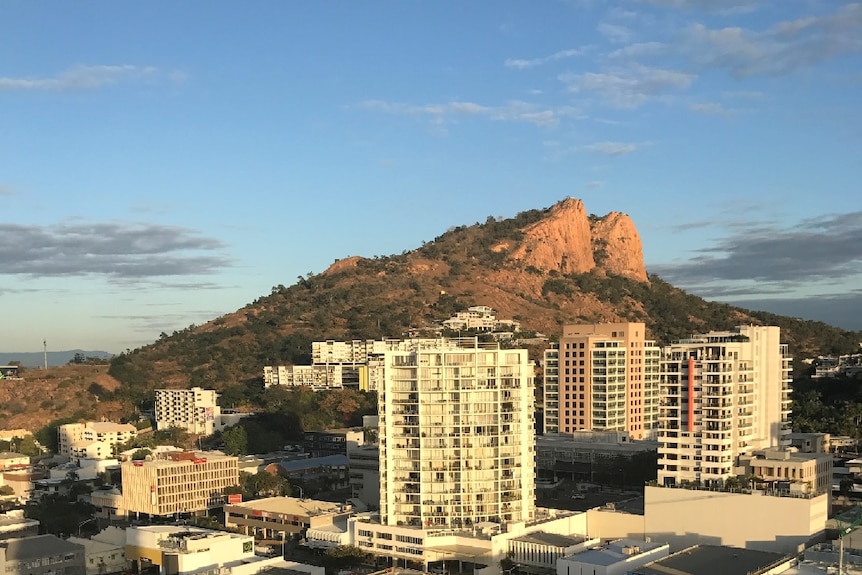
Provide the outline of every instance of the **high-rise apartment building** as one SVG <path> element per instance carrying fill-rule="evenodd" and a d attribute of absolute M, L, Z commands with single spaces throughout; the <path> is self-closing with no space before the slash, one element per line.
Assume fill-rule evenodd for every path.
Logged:
<path fill-rule="evenodd" d="M 627 431 L 633 439 L 654 438 L 658 427 L 659 405 L 659 347 L 645 337 L 645 324 L 636 322 L 579 325 L 565 325 L 558 344 L 546 350 L 544 358 L 544 430 L 546 434 L 569 434 L 581 430 Z"/>
<path fill-rule="evenodd" d="M 217 403 L 218 395 L 215 390 L 206 390 L 199 387 L 188 389 L 161 389 L 155 391 L 155 417 L 158 430 L 179 427 L 193 434 L 211 435 L 217 428 L 220 416 L 220 408 Z"/>
<path fill-rule="evenodd" d="M 770 447 L 785 447 L 790 445 L 790 407 L 791 359 L 786 345 L 780 342 L 780 328 L 772 326 L 741 326 L 729 331 L 711 332 L 682 340 L 663 348 L 661 359 L 661 391 L 663 399 L 659 441 L 658 481 L 660 485 L 677 485 L 684 482 L 717 483 L 736 473 L 739 456 Z"/>
<path fill-rule="evenodd" d="M 382 353 L 383 379 L 379 393 L 380 455 L 380 516 L 382 525 L 446 529 L 466 528 L 490 521 L 500 523 L 530 521 L 534 516 L 534 451 L 532 366 L 525 350 L 499 348 L 498 344 L 478 343 L 476 337 L 449 340 L 415 340 L 411 349 L 391 349 Z"/>

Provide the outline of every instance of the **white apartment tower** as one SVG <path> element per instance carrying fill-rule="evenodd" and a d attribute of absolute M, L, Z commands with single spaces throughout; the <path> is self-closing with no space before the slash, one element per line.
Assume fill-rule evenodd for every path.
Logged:
<path fill-rule="evenodd" d="M 653 341 L 646 339 L 645 324 L 637 322 L 565 325 L 558 344 L 546 350 L 544 357 L 544 433 L 549 434 L 569 434 L 582 430 L 627 431 L 633 439 L 652 439 L 657 434 L 659 411 L 659 360 L 660 350 Z"/>
<path fill-rule="evenodd" d="M 220 417 L 220 408 L 217 403 L 218 395 L 215 390 L 206 390 L 199 387 L 188 389 L 161 389 L 155 391 L 155 416 L 158 431 L 172 427 L 179 427 L 193 434 L 211 435 L 217 427 Z"/>
<path fill-rule="evenodd" d="M 525 350 L 499 348 L 498 344 L 480 344 L 475 337 L 447 340 L 416 340 L 411 349 L 389 350 L 383 353 L 383 378 L 379 399 L 380 447 L 380 512 L 382 524 L 440 529 L 467 528 L 483 522 L 506 523 L 531 520 L 534 516 L 534 396 L 532 367 Z"/>
<path fill-rule="evenodd" d="M 780 328 L 772 326 L 741 326 L 729 331 L 711 332 L 682 340 L 663 348 L 661 359 L 662 414 L 659 435 L 658 481 L 660 485 L 678 485 L 684 482 L 719 483 L 738 472 L 739 456 L 770 447 L 785 447 L 790 445 L 790 407 L 791 359 L 786 345 L 780 342 Z"/>

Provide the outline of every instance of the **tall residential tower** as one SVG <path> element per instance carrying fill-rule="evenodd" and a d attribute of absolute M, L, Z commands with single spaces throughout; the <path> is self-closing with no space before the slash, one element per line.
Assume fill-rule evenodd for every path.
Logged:
<path fill-rule="evenodd" d="M 663 348 L 661 359 L 662 412 L 659 439 L 658 481 L 660 485 L 677 485 L 683 482 L 719 483 L 736 472 L 740 455 L 771 447 L 785 447 L 790 445 L 790 405 L 791 359 L 786 345 L 780 342 L 780 328 L 772 326 L 741 326 L 729 331 L 711 332 L 682 340 Z"/>
<path fill-rule="evenodd" d="M 545 351 L 544 405 L 545 434 L 567 434 L 582 430 L 628 431 L 633 439 L 654 438 L 657 429 L 659 410 L 659 349 L 652 341 L 645 339 L 645 324 L 636 322 L 580 325 L 564 325 L 559 344 Z"/>

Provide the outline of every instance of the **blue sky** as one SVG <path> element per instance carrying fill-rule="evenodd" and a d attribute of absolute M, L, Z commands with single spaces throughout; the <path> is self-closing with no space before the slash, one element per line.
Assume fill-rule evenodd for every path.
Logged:
<path fill-rule="evenodd" d="M 0 293 L 0 350 L 19 351 L 75 348 L 119 351 L 152 342 L 158 335 L 231 312 L 303 274 L 322 271 L 337 258 L 393 254 L 417 247 L 450 227 L 549 206 L 568 196 L 581 198 L 591 213 L 626 212 L 640 231 L 648 270 L 695 294 L 862 329 L 862 113 L 862 3 L 806 0 L 603 0 L 464 2 L 250 2 L 186 1 L 45 3 L 11 0 L 0 4 Z"/>

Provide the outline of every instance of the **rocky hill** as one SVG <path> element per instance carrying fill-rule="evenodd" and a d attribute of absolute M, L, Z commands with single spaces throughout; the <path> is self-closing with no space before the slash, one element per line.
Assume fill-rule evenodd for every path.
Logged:
<path fill-rule="evenodd" d="M 263 365 L 309 362 L 311 341 L 320 339 L 398 337 L 431 329 L 452 314 L 475 304 L 494 307 L 498 317 L 518 319 L 525 330 L 557 335 L 563 322 L 644 321 L 652 337 L 662 343 L 699 331 L 728 328 L 745 323 L 780 325 L 793 351 L 806 354 L 853 349 L 861 335 L 819 323 L 748 311 L 694 297 L 646 273 L 639 234 L 629 216 L 614 212 L 602 217 L 588 214 L 581 200 L 567 199 L 549 208 L 524 212 L 511 219 L 488 218 L 484 223 L 455 227 L 418 248 L 388 257 L 349 257 L 336 261 L 323 273 L 301 277 L 292 286 L 276 285 L 270 293 L 235 312 L 163 337 L 155 343 L 114 358 L 109 372 L 123 384 L 116 395 L 125 395 L 130 402 L 140 402 L 157 386 L 182 387 L 194 385 L 223 389 L 260 380 Z"/>
<path fill-rule="evenodd" d="M 153 388 L 197 385 L 220 389 L 224 406 L 245 404 L 278 412 L 272 419 L 282 425 L 291 402 L 306 401 L 301 426 L 319 427 L 340 413 L 370 408 L 369 398 L 348 395 L 328 397 L 324 408 L 317 405 L 317 393 L 286 397 L 283 390 L 261 391 L 260 380 L 263 365 L 310 362 L 311 341 L 326 339 L 364 339 L 430 333 L 453 314 L 475 304 L 493 307 L 499 318 L 520 320 L 523 330 L 555 336 L 566 322 L 644 321 L 650 336 L 662 343 L 700 331 L 729 328 L 744 323 L 779 325 L 792 351 L 803 356 L 854 351 L 862 335 L 823 324 L 717 304 L 685 293 L 645 270 L 639 234 L 629 216 L 615 212 L 599 217 L 588 213 L 580 200 L 567 199 L 549 208 L 527 211 L 509 219 L 488 218 L 484 223 L 454 227 L 422 246 L 397 255 L 369 258 L 354 256 L 335 261 L 323 273 L 301 277 L 291 287 L 279 286 L 236 312 L 161 337 L 151 345 L 113 357 L 109 366 L 85 363 L 41 370 L 24 369 L 24 380 L 0 381 L 0 422 L 7 428 L 41 429 L 50 435 L 58 421 L 131 417 L 152 398 Z M 821 421 L 826 416 L 802 406 L 800 421 Z M 538 357 L 542 348 L 532 347 L 533 358 Z M 843 430 L 838 424 L 823 429 Z"/>

